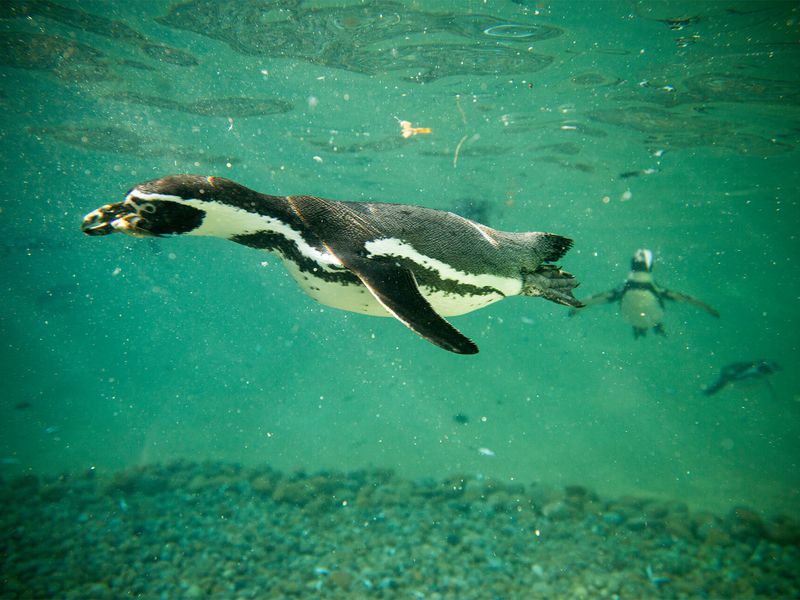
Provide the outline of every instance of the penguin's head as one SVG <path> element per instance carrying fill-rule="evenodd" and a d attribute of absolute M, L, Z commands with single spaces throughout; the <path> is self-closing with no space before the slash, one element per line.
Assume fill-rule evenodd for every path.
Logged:
<path fill-rule="evenodd" d="M 651 250 L 647 249 L 638 249 L 632 258 L 631 263 L 631 271 L 636 272 L 651 272 L 653 264 L 653 255 Z"/>
<path fill-rule="evenodd" d="M 105 205 L 87 214 L 83 219 L 82 230 L 86 235 L 97 236 L 119 232 L 138 237 L 158 237 L 166 235 L 188 233 L 200 227 L 205 216 L 204 211 L 184 203 L 184 198 L 173 193 L 160 193 L 152 188 L 155 181 L 132 188 L 123 202 Z"/>
<path fill-rule="evenodd" d="M 778 371 L 782 370 L 780 364 L 774 361 L 768 360 L 760 360 L 755 365 L 756 369 L 759 374 L 772 374 Z"/>

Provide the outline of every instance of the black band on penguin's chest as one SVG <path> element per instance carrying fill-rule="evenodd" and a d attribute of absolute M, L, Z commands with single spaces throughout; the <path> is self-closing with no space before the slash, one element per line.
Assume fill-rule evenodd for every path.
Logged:
<path fill-rule="evenodd" d="M 634 291 L 643 291 L 648 292 L 654 296 L 658 302 L 660 306 L 664 307 L 664 300 L 662 296 L 658 291 L 652 281 L 646 281 L 644 282 L 628 280 L 625 285 L 622 295 L 623 297 L 627 292 Z"/>
<path fill-rule="evenodd" d="M 279 253 L 282 258 L 295 264 L 298 270 L 315 278 L 330 282 L 335 282 L 343 285 L 350 284 L 360 285 L 360 279 L 344 267 L 331 269 L 331 265 L 324 265 L 301 252 L 294 240 L 289 239 L 280 233 L 268 231 L 237 235 L 230 238 L 232 241 L 252 248 Z M 304 235 L 305 241 L 311 245 L 314 243 Z M 319 244 L 320 250 L 324 252 L 324 246 Z"/>
<path fill-rule="evenodd" d="M 625 283 L 624 291 L 641 290 L 649 291 L 655 295 L 658 295 L 657 291 L 653 283 L 648 281 L 644 282 L 629 280 Z"/>
<path fill-rule="evenodd" d="M 423 266 L 409 259 L 403 258 L 398 258 L 388 257 L 383 260 L 390 260 L 398 264 L 406 267 L 413 272 L 419 286 L 438 291 L 449 295 L 469 297 L 476 296 L 484 296 L 502 293 L 496 288 L 489 286 L 479 286 L 461 281 L 448 277 L 444 277 L 435 269 Z"/>

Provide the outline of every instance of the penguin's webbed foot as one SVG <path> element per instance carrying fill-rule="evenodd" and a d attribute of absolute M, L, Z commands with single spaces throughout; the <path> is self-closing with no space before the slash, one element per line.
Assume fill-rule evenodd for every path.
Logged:
<path fill-rule="evenodd" d="M 575 297 L 572 292 L 579 284 L 573 275 L 553 265 L 541 265 L 533 272 L 523 272 L 524 282 L 521 294 L 525 296 L 540 296 L 557 303 L 575 308 L 581 308 L 585 305 Z"/>

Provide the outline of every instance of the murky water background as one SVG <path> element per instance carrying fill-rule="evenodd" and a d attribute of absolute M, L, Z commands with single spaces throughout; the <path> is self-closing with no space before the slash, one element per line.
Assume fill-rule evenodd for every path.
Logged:
<path fill-rule="evenodd" d="M 684 499 L 694 506 L 723 510 L 739 504 L 797 515 L 798 465 L 798 186 L 800 125 L 796 2 L 491 2 L 318 3 L 293 2 L 63 2 L 5 2 L 0 10 L 2 201 L 0 349 L 2 475 L 116 469 L 141 463 L 210 458 L 285 469 L 391 467 L 410 478 L 464 473 L 520 482 L 579 483 L 609 493 Z M 580 279 L 579 298 L 623 284 L 632 253 L 641 246 L 654 250 L 658 283 L 702 299 L 721 311 L 719 321 L 686 304 L 667 305 L 666 336 L 635 340 L 614 306 L 595 307 L 570 320 L 563 306 L 517 297 L 452 321 L 482 348 L 476 357 L 453 356 L 414 336 L 396 321 L 350 314 L 320 306 L 302 294 L 275 257 L 214 239 L 86 239 L 79 227 L 82 215 L 144 180 L 181 172 L 221 175 L 270 194 L 312 194 L 339 199 L 405 202 L 461 212 L 499 229 L 552 231 L 574 238 L 576 244 L 561 264 Z M 727 363 L 761 358 L 777 360 L 784 369 L 767 380 L 738 384 L 708 398 L 700 392 Z M 404 140 L 397 120 L 433 130 Z"/>

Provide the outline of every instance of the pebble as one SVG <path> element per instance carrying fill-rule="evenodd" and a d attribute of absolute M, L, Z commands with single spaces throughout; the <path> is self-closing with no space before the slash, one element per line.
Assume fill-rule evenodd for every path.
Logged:
<path fill-rule="evenodd" d="M 542 514 L 549 519 L 555 520 L 555 521 L 567 519 L 572 516 L 572 510 L 566 502 L 559 500 L 547 503 L 542 509 Z"/>
<path fill-rule="evenodd" d="M 616 526 L 621 525 L 624 521 L 624 517 L 619 513 L 614 511 L 610 511 L 603 514 L 602 518 L 605 523 Z"/>

